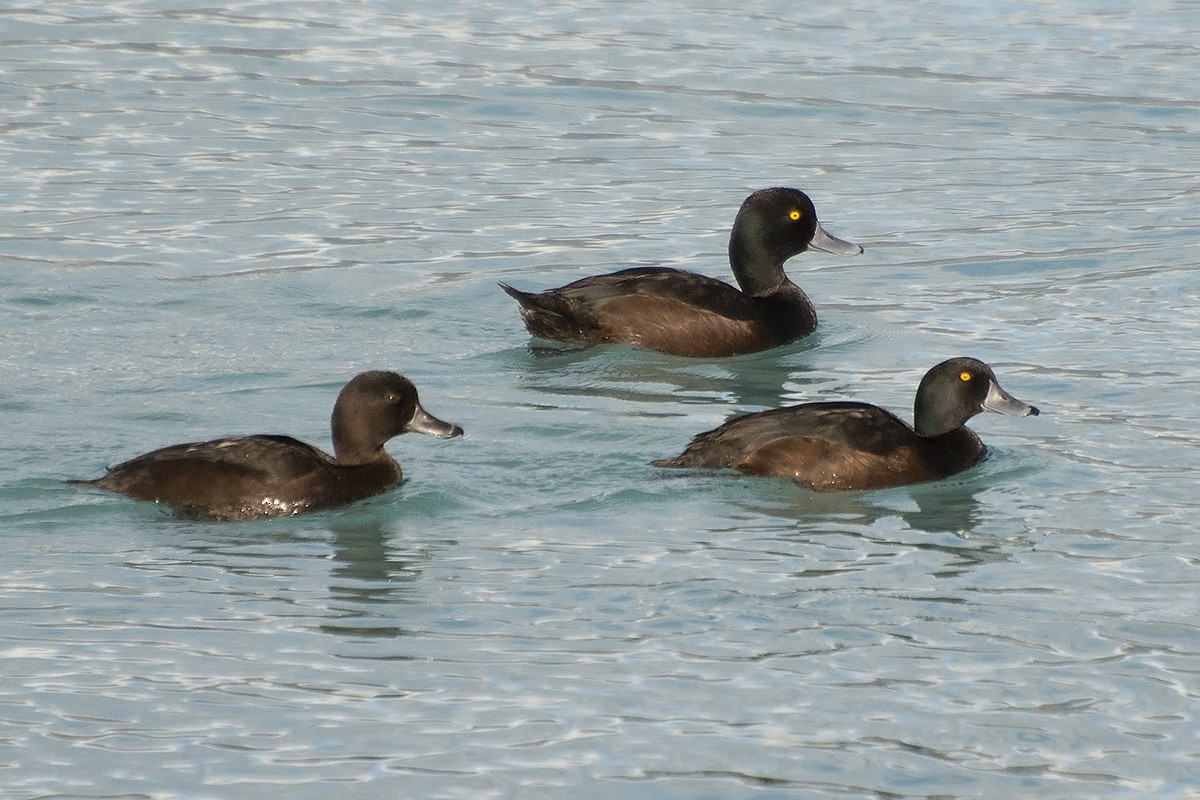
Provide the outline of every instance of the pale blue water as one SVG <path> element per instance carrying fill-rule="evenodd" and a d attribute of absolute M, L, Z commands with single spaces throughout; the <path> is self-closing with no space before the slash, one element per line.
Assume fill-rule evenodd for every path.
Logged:
<path fill-rule="evenodd" d="M 379 2 L 27 3 L 0 9 L 0 400 L 5 458 L 0 459 L 0 780 L 5 798 L 996 798 L 1200 798 L 1200 535 L 1197 531 L 1200 123 L 1200 14 L 1191 3 L 798 4 Z M 666 262 L 726 278 L 727 228 L 750 190 L 779 183 L 807 189 L 829 231 L 867 247 L 857 259 L 805 253 L 790 266 L 822 317 L 813 339 L 766 353 L 710 363 L 618 348 L 544 353 L 531 342 L 497 280 L 537 289 L 618 267 Z M 394 368 L 413 378 L 429 411 L 467 428 L 461 441 L 405 436 L 391 443 L 409 478 L 401 490 L 341 511 L 248 525 L 183 522 L 155 507 L 62 484 L 159 445 L 233 433 L 286 432 L 327 447 L 329 409 L 341 383 L 362 368 Z M 734 413 L 812 399 L 864 398 L 906 414 L 926 368 L 959 353 L 989 360 L 1010 392 L 1042 408 L 1041 418 L 975 420 L 993 455 L 980 467 L 941 484 L 831 497 L 780 482 L 648 468 Z"/>

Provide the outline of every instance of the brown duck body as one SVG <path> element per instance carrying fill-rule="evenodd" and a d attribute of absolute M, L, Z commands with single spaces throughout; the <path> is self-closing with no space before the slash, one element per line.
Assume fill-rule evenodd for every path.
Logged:
<path fill-rule="evenodd" d="M 597 344 L 627 344 L 688 357 L 724 357 L 770 349 L 810 334 L 816 327 L 816 311 L 803 291 L 788 279 L 766 295 L 751 296 L 720 280 L 675 268 L 632 268 L 605 275 L 592 276 L 540 294 L 525 293 L 502 283 L 502 288 L 520 304 L 520 313 L 528 331 L 535 336 L 585 346 Z"/>
<path fill-rule="evenodd" d="M 985 455 L 985 447 L 977 435 L 965 426 L 934 437 L 922 437 L 907 423 L 885 409 L 859 402 L 822 402 L 740 416 L 711 431 L 699 435 L 679 457 L 655 462 L 658 467 L 732 468 L 748 475 L 787 478 L 818 491 L 873 489 L 940 479 L 958 473 L 976 464 Z"/>
<path fill-rule="evenodd" d="M 104 477 L 79 483 L 118 492 L 139 499 L 164 503 L 186 514 L 217 520 L 237 520 L 288 515 L 343 505 L 390 490 L 401 483 L 403 473 L 397 461 L 381 449 L 379 456 L 365 463 L 345 465 L 319 449 L 288 436 L 256 435 L 175 445 L 156 450 L 113 467 Z"/>

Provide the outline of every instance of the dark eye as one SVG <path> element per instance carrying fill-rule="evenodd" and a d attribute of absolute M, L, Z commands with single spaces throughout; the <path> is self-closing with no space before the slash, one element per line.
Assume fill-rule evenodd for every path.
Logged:
<path fill-rule="evenodd" d="M 386 402 L 389 404 L 396 405 L 400 403 L 400 398 L 398 394 L 394 393 L 390 393 L 387 395 Z"/>

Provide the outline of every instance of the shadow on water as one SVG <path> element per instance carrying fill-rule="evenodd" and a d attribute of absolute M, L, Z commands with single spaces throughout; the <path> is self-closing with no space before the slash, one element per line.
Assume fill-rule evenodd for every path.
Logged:
<path fill-rule="evenodd" d="M 599 396 L 617 400 L 648 403 L 719 404 L 754 409 L 777 407 L 785 395 L 794 392 L 794 386 L 817 383 L 804 355 L 808 347 L 801 350 L 773 351 L 729 358 L 693 360 L 620 345 L 602 345 L 589 348 L 558 347 L 530 344 L 519 384 L 523 389 L 558 396 Z"/>
<path fill-rule="evenodd" d="M 984 564 L 1010 560 L 1011 537 L 982 532 L 993 516 L 989 503 L 980 500 L 979 495 L 992 488 L 992 480 L 978 469 L 943 481 L 875 491 L 819 493 L 778 480 L 770 490 L 749 498 L 740 498 L 733 503 L 744 511 L 787 520 L 795 525 L 795 536 L 805 538 L 838 535 L 860 536 L 878 543 L 938 552 L 951 558 L 937 575 L 948 577 Z"/>
<path fill-rule="evenodd" d="M 379 520 L 348 521 L 338 520 L 331 524 L 334 566 L 331 571 L 331 595 L 361 604 L 385 602 L 408 588 L 411 581 L 420 574 L 421 559 L 410 552 L 401 553 L 389 544 L 390 532 Z"/>
<path fill-rule="evenodd" d="M 897 518 L 913 530 L 929 533 L 946 533 L 968 537 L 981 519 L 980 505 L 974 493 L 964 487 L 957 491 L 941 486 L 932 490 L 923 485 L 898 489 L 854 492 L 823 493 L 792 485 L 780 479 L 778 489 L 769 495 L 735 503 L 744 510 L 794 520 L 810 525 L 823 520 L 848 522 L 857 525 L 870 525 L 886 519 Z"/>
<path fill-rule="evenodd" d="M 388 503 L 367 501 L 357 507 L 271 520 L 232 523 L 183 521 L 176 515 L 160 514 L 157 521 L 175 526 L 186 525 L 195 535 L 187 547 L 190 562 L 213 565 L 230 574 L 258 577 L 292 575 L 296 585 L 313 578 L 328 585 L 328 607 L 314 618 L 320 620 L 317 629 L 325 633 L 361 638 L 406 636 L 411 632 L 398 623 L 397 609 L 418 601 L 416 582 L 433 559 L 429 540 L 402 546 L 396 518 L 387 512 Z M 320 576 L 328 564 L 327 579 Z"/>
<path fill-rule="evenodd" d="M 320 630 L 326 633 L 356 637 L 385 638 L 409 635 L 410 631 L 397 624 L 396 607 L 410 602 L 415 583 L 432 558 L 428 551 L 420 547 L 401 548 L 394 544 L 398 537 L 393 518 L 386 525 L 381 518 L 349 515 L 331 521 L 333 567 L 330 573 L 330 613 L 337 621 L 320 625 Z"/>

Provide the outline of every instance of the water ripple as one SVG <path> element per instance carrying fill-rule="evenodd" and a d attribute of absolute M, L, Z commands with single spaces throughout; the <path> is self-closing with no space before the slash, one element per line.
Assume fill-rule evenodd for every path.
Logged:
<path fill-rule="evenodd" d="M 229 9 L 121 1 L 104 6 L 5 7 L 4 91 L 0 355 L 8 459 L 0 467 L 4 541 L 0 768 L 11 795 L 223 796 L 247 787 L 267 797 L 438 796 L 796 797 L 1183 796 L 1194 791 L 1198 637 L 1195 623 L 1196 309 L 1196 48 L 1190 7 L 1166 3 L 1147 9 L 915 4 L 898 16 L 858 3 L 803 9 L 748 5 L 733 26 L 726 7 L 573 2 L 563 6 L 301 5 L 260 0 Z M 788 265 L 822 316 L 814 338 L 766 353 L 702 363 L 622 348 L 548 349 L 529 339 L 497 281 L 542 288 L 618 267 L 665 264 L 730 279 L 725 249 L 734 212 L 749 191 L 773 183 L 805 187 L 830 230 L 867 246 L 859 260 L 807 252 Z M 393 440 L 408 480 L 396 491 L 345 510 L 248 525 L 206 524 L 62 483 L 154 446 L 208 436 L 282 431 L 325 445 L 332 396 L 350 373 L 395 368 L 414 378 L 426 406 L 468 430 L 454 443 Z M 1044 409 L 1038 419 L 975 418 L 990 457 L 976 469 L 934 485 L 834 496 L 732 474 L 658 471 L 647 464 L 736 413 L 813 400 L 863 398 L 907 416 L 919 377 L 936 361 L 960 353 L 988 359 L 1009 389 Z"/>

